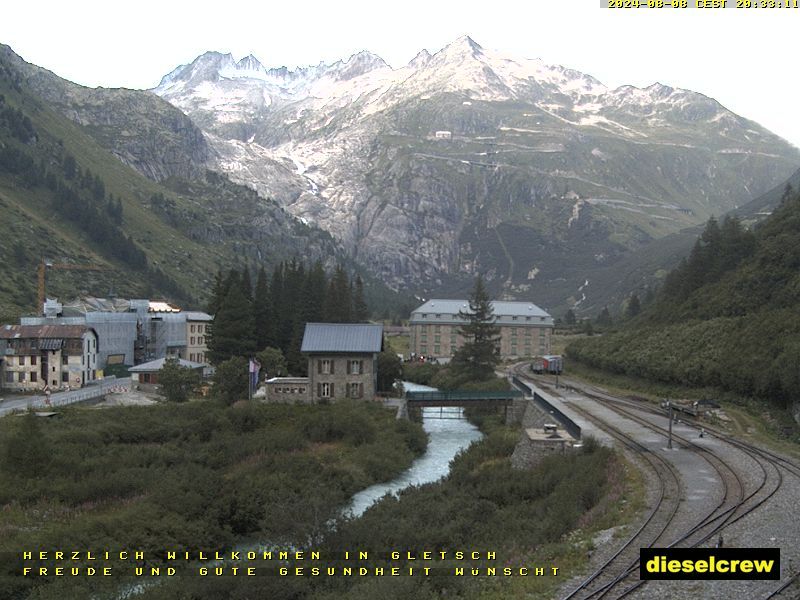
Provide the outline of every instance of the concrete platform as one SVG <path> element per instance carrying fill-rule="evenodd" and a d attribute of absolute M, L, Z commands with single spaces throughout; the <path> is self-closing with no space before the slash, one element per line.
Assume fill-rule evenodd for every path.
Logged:
<path fill-rule="evenodd" d="M 566 389 L 560 388 L 557 392 L 549 390 L 545 390 L 528 380 L 527 385 L 534 389 L 540 396 L 559 410 L 581 428 L 581 434 L 584 438 L 588 436 L 594 437 L 598 442 L 605 446 L 610 447 L 614 446 L 614 439 L 607 433 L 575 411 L 571 409 L 571 404 L 574 403 L 579 405 L 584 398 L 579 394 L 567 391 Z"/>

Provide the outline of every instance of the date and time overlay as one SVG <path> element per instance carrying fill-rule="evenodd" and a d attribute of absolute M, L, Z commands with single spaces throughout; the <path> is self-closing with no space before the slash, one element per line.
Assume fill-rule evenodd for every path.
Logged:
<path fill-rule="evenodd" d="M 713 10 L 729 8 L 743 10 L 757 10 L 800 9 L 800 0 L 600 0 L 600 6 L 615 9 L 709 9 Z"/>

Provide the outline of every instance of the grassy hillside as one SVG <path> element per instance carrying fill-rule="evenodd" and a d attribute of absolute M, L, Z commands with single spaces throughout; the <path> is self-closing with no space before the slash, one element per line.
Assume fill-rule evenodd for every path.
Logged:
<path fill-rule="evenodd" d="M 677 267 L 682 259 L 689 255 L 694 244 L 703 231 L 703 225 L 697 225 L 653 241 L 634 252 L 627 252 L 616 260 L 611 260 L 596 266 L 589 278 L 590 283 L 584 290 L 586 297 L 575 310 L 578 315 L 594 319 L 605 305 L 614 313 L 619 313 L 624 303 L 633 291 L 642 296 L 642 290 L 660 287 L 670 271 Z M 779 204 L 788 184 L 795 190 L 800 189 L 800 170 L 798 170 L 789 179 L 765 193 L 721 216 L 721 220 L 728 216 L 738 217 L 745 226 L 752 227 L 764 220 Z M 566 295 L 558 286 L 564 287 L 568 284 L 566 280 L 552 283 L 550 294 L 553 299 Z M 544 295 L 543 303 L 547 305 L 551 298 Z"/>
<path fill-rule="evenodd" d="M 41 259 L 106 267 L 103 271 L 48 272 L 48 296 L 68 297 L 82 292 L 96 295 L 165 296 L 191 306 L 204 302 L 216 271 L 238 263 L 262 263 L 269 267 L 290 257 L 321 258 L 328 264 L 339 258 L 338 246 L 327 233 L 306 226 L 286 214 L 276 203 L 213 173 L 205 172 L 191 180 L 172 175 L 157 183 L 122 162 L 96 139 L 96 128 L 80 125 L 63 116 L 31 89 L 26 78 L 5 53 L 0 53 L 0 276 L 0 317 L 7 319 L 35 310 L 36 266 Z"/>
<path fill-rule="evenodd" d="M 571 344 L 567 350 L 570 357 L 605 370 L 666 382 L 715 387 L 738 395 L 756 397 L 795 411 L 800 390 L 800 306 L 797 301 L 800 290 L 800 194 L 787 189 L 780 204 L 771 215 L 750 232 L 733 218 L 720 223 L 710 221 L 687 259 L 669 274 L 657 298 L 641 315 L 622 330 Z"/>

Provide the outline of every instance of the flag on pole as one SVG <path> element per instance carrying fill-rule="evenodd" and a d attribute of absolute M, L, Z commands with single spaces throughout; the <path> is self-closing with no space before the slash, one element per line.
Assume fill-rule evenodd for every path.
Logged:
<path fill-rule="evenodd" d="M 250 358 L 249 363 L 250 385 L 249 389 L 251 394 L 257 390 L 258 384 L 258 378 L 261 367 L 260 362 L 254 358 Z"/>

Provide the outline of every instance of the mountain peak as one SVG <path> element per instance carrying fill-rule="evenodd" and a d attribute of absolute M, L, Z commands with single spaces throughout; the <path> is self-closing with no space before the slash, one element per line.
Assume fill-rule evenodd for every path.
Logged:
<path fill-rule="evenodd" d="M 419 68 L 425 66 L 430 60 L 432 56 L 427 49 L 422 49 L 408 64 L 408 66 L 414 68 Z"/>
<path fill-rule="evenodd" d="M 439 60 L 443 60 L 447 62 L 460 62 L 471 59 L 477 59 L 483 56 L 483 48 L 467 35 L 463 35 L 447 45 L 434 55 Z"/>
<path fill-rule="evenodd" d="M 463 48 L 468 49 L 473 52 L 482 52 L 483 48 L 468 35 L 465 34 L 459 37 L 447 46 L 450 47 Z"/>
<path fill-rule="evenodd" d="M 366 50 L 362 50 L 349 58 L 345 63 L 341 64 L 339 72 L 337 74 L 337 79 L 342 80 L 349 80 L 374 70 L 385 68 L 389 68 L 389 66 L 381 57 Z"/>

